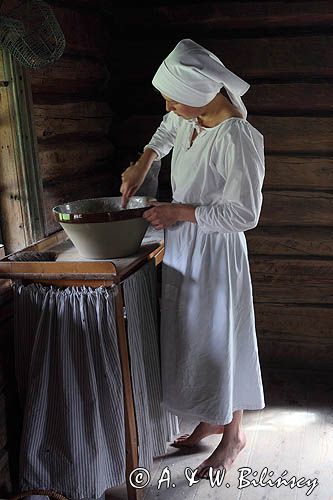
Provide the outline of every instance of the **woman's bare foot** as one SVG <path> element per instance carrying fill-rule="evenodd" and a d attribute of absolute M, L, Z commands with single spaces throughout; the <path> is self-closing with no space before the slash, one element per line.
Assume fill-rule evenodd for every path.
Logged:
<path fill-rule="evenodd" d="M 240 431 L 239 437 L 229 440 L 223 436 L 221 441 L 217 447 L 211 455 L 203 462 L 199 465 L 197 470 L 196 477 L 203 478 L 209 478 L 209 467 L 213 467 L 213 477 L 217 468 L 223 470 L 223 467 L 226 471 L 230 470 L 230 469 L 237 456 L 246 445 L 246 440 L 244 432 Z"/>
<path fill-rule="evenodd" d="M 209 468 L 212 467 L 214 477 L 216 469 L 225 469 L 227 472 L 231 467 L 236 458 L 246 444 L 246 437 L 241 427 L 242 411 L 236 411 L 232 422 L 230 424 L 226 424 L 223 436 L 219 444 L 212 454 L 197 467 L 196 477 L 201 478 L 209 478 Z"/>
<path fill-rule="evenodd" d="M 224 425 L 220 425 L 212 424 L 204 422 L 200 422 L 191 434 L 185 434 L 181 436 L 174 440 L 175 441 L 169 445 L 177 448 L 188 447 L 192 447 L 199 443 L 202 439 L 208 436 L 215 434 L 222 434 L 224 429 Z"/>

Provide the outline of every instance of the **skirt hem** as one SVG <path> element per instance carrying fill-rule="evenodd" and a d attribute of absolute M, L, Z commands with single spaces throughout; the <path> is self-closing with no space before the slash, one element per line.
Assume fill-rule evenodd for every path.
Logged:
<path fill-rule="evenodd" d="M 170 412 L 177 416 L 182 417 L 191 417 L 199 419 L 200 421 L 204 421 L 210 423 L 220 425 L 226 425 L 231 423 L 233 416 L 230 417 L 212 418 L 208 416 L 195 414 L 191 412 L 180 411 L 163 402 L 163 406 Z M 232 410 L 232 414 L 236 411 L 245 410 L 258 411 L 263 410 L 266 406 L 264 402 L 263 404 L 259 405 L 240 405 Z"/>

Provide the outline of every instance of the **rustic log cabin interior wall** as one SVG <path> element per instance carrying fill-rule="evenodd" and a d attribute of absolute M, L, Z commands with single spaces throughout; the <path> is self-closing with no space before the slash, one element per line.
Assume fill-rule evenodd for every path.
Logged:
<path fill-rule="evenodd" d="M 116 113 L 122 112 L 123 119 L 117 123 L 118 137 L 116 150 L 120 156 L 118 165 L 126 164 L 130 149 L 133 156 L 149 139 L 160 121 L 163 102 L 151 84 L 152 77 L 161 61 L 181 38 L 192 38 L 217 54 L 225 64 L 251 84 L 251 89 L 243 96 L 248 112 L 248 120 L 263 133 L 265 139 L 266 165 L 263 206 L 259 226 L 246 233 L 249 249 L 260 351 L 263 364 L 269 367 L 322 370 L 332 370 L 333 349 L 332 269 L 333 242 L 332 223 L 333 185 L 332 164 L 333 124 L 331 115 L 333 106 L 332 67 L 332 32 L 330 26 L 332 7 L 328 2 L 210 2 L 204 5 L 198 2 L 183 2 L 174 7 L 167 5 L 132 9 L 112 8 L 116 22 L 114 49 L 111 53 L 113 94 L 118 96 L 114 103 Z M 160 180 L 162 199 L 170 199 L 169 172 L 170 157 L 162 160 Z"/>
<path fill-rule="evenodd" d="M 176 4 L 159 1 L 129 8 L 105 1 L 72 0 L 51 2 L 66 38 L 66 51 L 59 61 L 41 70 L 26 72 L 32 93 L 32 108 L 38 147 L 39 168 L 42 181 L 46 236 L 60 229 L 51 216 L 51 207 L 78 198 L 118 195 L 120 172 L 136 158 L 160 122 L 165 110 L 161 98 L 151 85 L 151 79 L 161 61 L 181 38 L 191 38 L 215 52 L 227 66 L 252 85 L 243 99 L 249 113 L 248 119 L 265 137 L 266 164 L 263 207 L 259 225 L 246 233 L 249 251 L 260 357 L 264 374 L 273 369 L 278 379 L 285 373 L 301 377 L 310 373 L 319 380 L 333 371 L 333 296 L 332 292 L 333 272 L 333 129 L 332 112 L 333 102 L 332 31 L 333 5 L 330 1 L 284 2 L 276 1 L 202 2 L 181 0 Z M 6 492 L 16 479 L 17 433 L 13 371 L 11 335 L 12 329 L 12 306 L 9 282 L 1 282 L 0 293 L 1 364 L 0 393 L 0 490 Z M 162 160 L 159 195 L 161 200 L 169 200 L 171 195 L 169 178 L 170 160 L 169 156 Z M 10 188 L 1 187 L 1 197 L 10 196 Z M 20 199 L 10 198 L 14 210 Z"/>

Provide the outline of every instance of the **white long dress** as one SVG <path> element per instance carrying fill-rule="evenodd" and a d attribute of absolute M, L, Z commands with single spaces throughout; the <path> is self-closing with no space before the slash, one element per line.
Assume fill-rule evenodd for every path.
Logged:
<path fill-rule="evenodd" d="M 161 124 L 145 148 L 150 147 L 162 158 L 172 149 L 171 178 L 174 202 L 196 205 L 195 214 L 197 223 L 179 222 L 165 230 L 165 255 L 163 261 L 161 315 L 161 362 L 163 402 L 166 409 L 178 416 L 187 416 L 210 423 L 227 424 L 232 421 L 234 411 L 243 409 L 254 410 L 264 409 L 265 405 L 257 343 L 252 288 L 245 231 L 257 226 L 262 204 L 262 187 L 265 173 L 264 136 L 245 119 L 232 117 L 211 128 L 203 128 L 191 146 L 191 139 L 195 120 L 186 120 L 171 112 L 165 115 Z"/>

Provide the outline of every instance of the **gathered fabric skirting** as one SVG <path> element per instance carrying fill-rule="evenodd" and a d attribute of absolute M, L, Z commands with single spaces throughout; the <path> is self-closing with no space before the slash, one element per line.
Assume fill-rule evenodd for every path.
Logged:
<path fill-rule="evenodd" d="M 19 283 L 14 286 L 15 361 L 20 400 L 24 412 L 20 457 L 20 481 L 22 490 L 37 488 L 53 489 L 72 499 L 100 498 L 107 489 L 124 483 L 126 468 L 123 387 L 115 318 L 115 297 L 119 290 L 116 286 L 108 288 L 72 287 L 64 289 L 36 284 L 24 285 Z M 159 343 L 156 312 L 155 267 L 151 261 L 124 282 L 124 295 L 127 312 L 128 335 L 139 444 L 139 465 L 151 469 L 153 457 L 165 453 L 167 444 L 179 430 L 177 417 L 165 410 L 162 404 L 159 358 Z"/>

